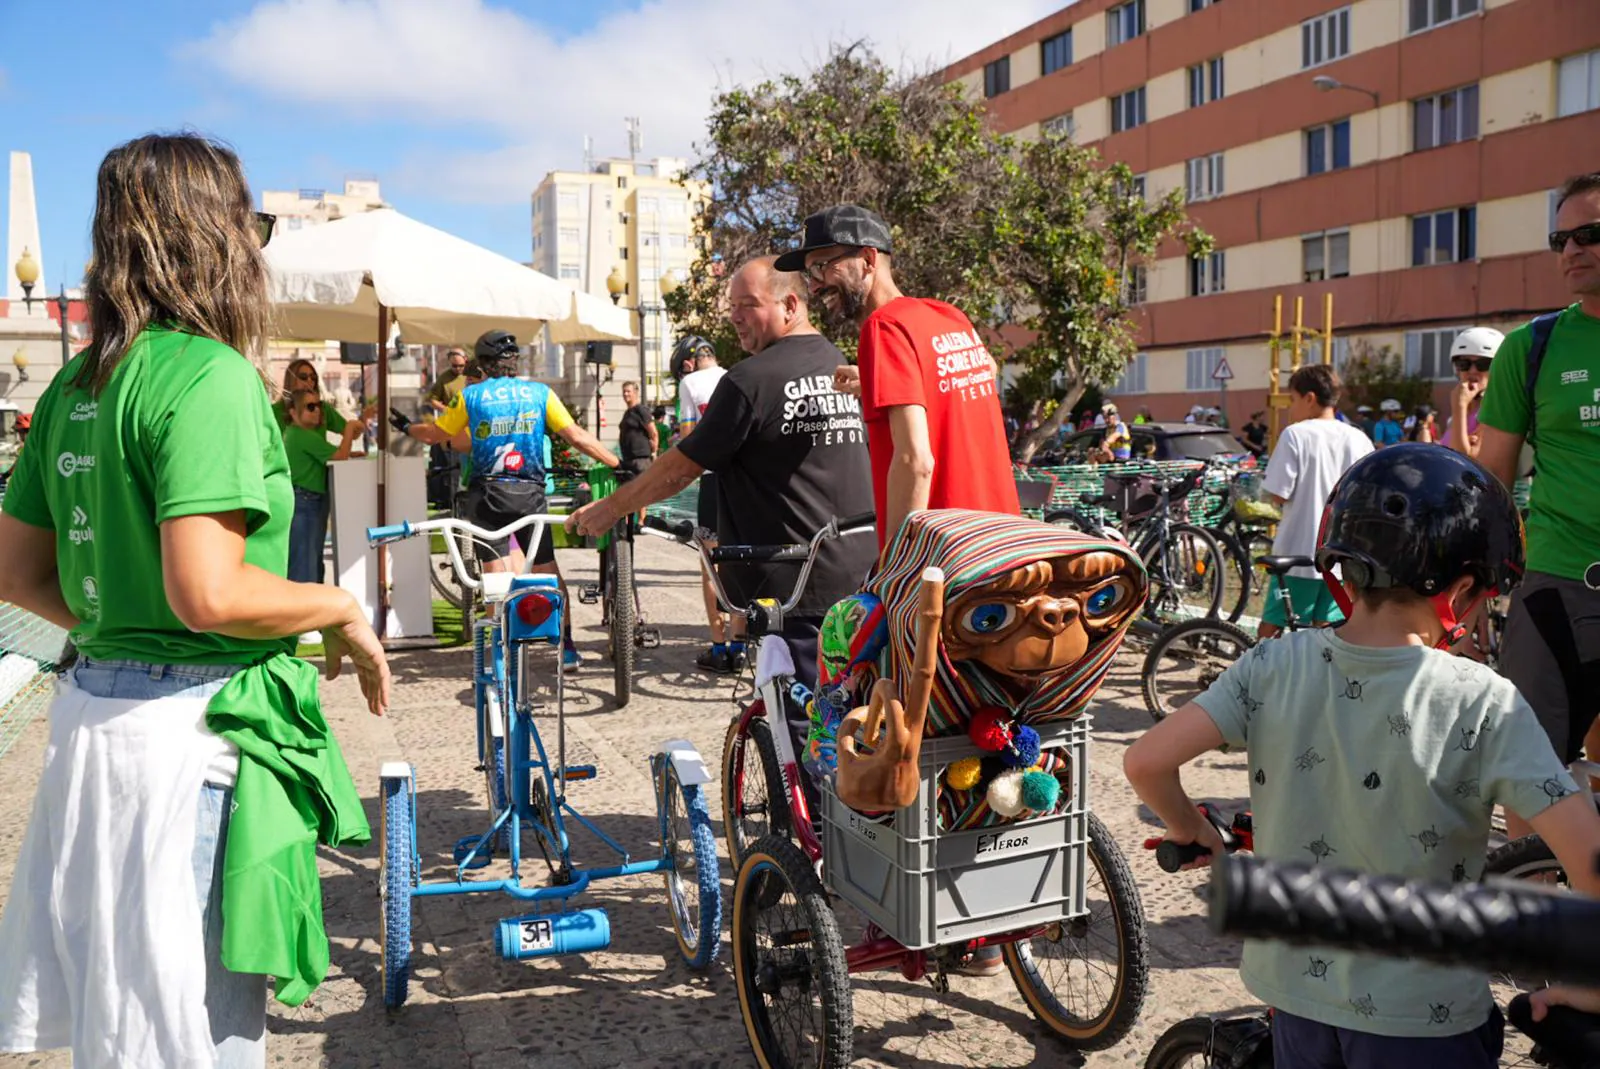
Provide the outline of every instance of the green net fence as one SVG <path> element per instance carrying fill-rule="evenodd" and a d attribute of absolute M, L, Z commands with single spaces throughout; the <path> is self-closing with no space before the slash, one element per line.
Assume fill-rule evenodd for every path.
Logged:
<path fill-rule="evenodd" d="M 54 676 L 64 660 L 68 649 L 65 631 L 33 614 L 11 605 L 0 602 L 0 756 L 4 756 L 32 719 L 43 712 L 53 695 Z"/>
<path fill-rule="evenodd" d="M 1208 467 L 1200 461 L 1128 461 L 1091 465 L 1019 468 L 1014 472 L 1019 481 L 1052 481 L 1054 485 L 1046 507 L 1026 510 L 1031 516 L 1040 517 L 1050 509 L 1070 508 L 1092 521 L 1104 524 L 1117 524 L 1121 518 L 1118 512 L 1104 505 L 1086 503 L 1083 497 L 1097 498 L 1108 494 L 1120 500 L 1126 487 L 1142 479 L 1176 480 L 1205 470 L 1203 478 L 1187 496 L 1185 504 L 1190 521 L 1204 525 L 1214 524 L 1222 519 L 1230 505 L 1229 490 L 1237 472 L 1236 467 Z"/>

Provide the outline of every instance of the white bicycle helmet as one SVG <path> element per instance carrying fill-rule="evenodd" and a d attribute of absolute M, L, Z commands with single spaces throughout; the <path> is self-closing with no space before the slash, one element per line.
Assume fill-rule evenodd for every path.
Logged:
<path fill-rule="evenodd" d="M 1382 401 L 1379 407 L 1381 412 L 1397 412 L 1402 411 L 1402 406 L 1398 400 L 1391 398 Z"/>
<path fill-rule="evenodd" d="M 1450 357 L 1463 356 L 1493 358 L 1505 337 L 1500 331 L 1486 327 L 1471 327 L 1461 332 L 1456 336 L 1450 353 Z"/>

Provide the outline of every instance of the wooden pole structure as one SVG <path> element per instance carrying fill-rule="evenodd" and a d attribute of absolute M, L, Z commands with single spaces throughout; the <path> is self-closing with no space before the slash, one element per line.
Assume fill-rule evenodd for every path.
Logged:
<path fill-rule="evenodd" d="M 1322 361 L 1324 365 L 1332 366 L 1334 362 L 1333 355 L 1333 294 L 1329 292 L 1324 295 L 1324 323 Z"/>
<path fill-rule="evenodd" d="M 1304 299 L 1301 295 L 1295 298 L 1291 358 L 1291 373 L 1299 370 L 1303 362 L 1303 339 L 1304 324 L 1303 317 Z"/>
<path fill-rule="evenodd" d="M 376 526 L 387 526 L 387 477 L 389 434 L 390 427 L 387 419 L 389 404 L 388 352 L 389 310 L 380 303 L 378 315 L 377 361 L 375 368 L 378 382 L 377 459 L 377 504 Z M 389 612 L 388 557 L 386 548 L 380 545 L 377 549 L 377 618 L 374 625 L 376 636 L 381 640 L 385 638 Z"/>
<path fill-rule="evenodd" d="M 1269 449 L 1274 448 L 1281 429 L 1281 346 L 1283 299 L 1281 294 L 1273 297 L 1273 326 L 1269 341 Z"/>

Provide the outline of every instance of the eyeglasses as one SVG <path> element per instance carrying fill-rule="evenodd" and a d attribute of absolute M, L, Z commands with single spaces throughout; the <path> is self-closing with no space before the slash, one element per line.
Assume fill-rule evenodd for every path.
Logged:
<path fill-rule="evenodd" d="M 804 269 L 805 274 L 810 280 L 821 283 L 825 279 L 828 269 L 833 265 L 843 260 L 858 254 L 860 249 L 850 249 L 825 260 L 819 260 L 807 265 Z"/>
<path fill-rule="evenodd" d="M 273 214 L 262 212 L 255 212 L 259 240 L 262 247 L 266 246 L 270 241 L 276 225 L 277 217 Z"/>
<path fill-rule="evenodd" d="M 1452 358 L 1452 365 L 1457 372 L 1465 372 L 1471 370 L 1487 373 L 1491 371 L 1493 361 L 1493 357 L 1484 357 L 1458 356 Z"/>
<path fill-rule="evenodd" d="M 1575 241 L 1580 247 L 1586 248 L 1600 244 L 1600 223 L 1592 223 L 1568 230 L 1557 230 L 1549 233 L 1548 238 L 1550 250 L 1558 254 L 1563 253 L 1569 240 Z"/>
<path fill-rule="evenodd" d="M 309 402 L 303 405 L 303 409 L 308 412 L 312 412 L 319 411 L 321 407 L 321 402 Z"/>
<path fill-rule="evenodd" d="M 294 373 L 295 377 L 299 379 L 307 379 L 315 381 L 316 377 L 316 371 L 311 368 L 304 368 Z"/>

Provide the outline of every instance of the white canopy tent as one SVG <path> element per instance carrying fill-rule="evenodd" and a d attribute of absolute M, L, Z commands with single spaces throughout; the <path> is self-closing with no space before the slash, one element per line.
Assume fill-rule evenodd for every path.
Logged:
<path fill-rule="evenodd" d="M 601 298 L 579 292 L 538 271 L 387 208 L 274 236 L 264 251 L 269 270 L 274 335 L 376 344 L 385 352 L 395 323 L 409 344 L 468 344 L 488 330 L 505 329 L 527 344 L 548 326 L 552 341 L 563 344 L 585 341 L 634 341 L 633 315 Z M 386 524 L 388 424 L 379 419 L 378 524 Z M 387 557 L 380 549 L 377 568 L 379 593 L 377 626 L 381 637 L 388 618 Z M 377 377 L 379 413 L 389 411 L 388 373 L 381 369 Z"/>

